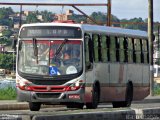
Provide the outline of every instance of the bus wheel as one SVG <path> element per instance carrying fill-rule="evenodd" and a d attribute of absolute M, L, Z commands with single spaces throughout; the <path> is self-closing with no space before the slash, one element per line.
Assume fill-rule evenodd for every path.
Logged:
<path fill-rule="evenodd" d="M 130 107 L 131 105 L 131 104 L 133 97 L 133 86 L 131 82 L 127 84 L 126 94 L 125 101 L 122 101 L 112 102 L 113 108 L 126 107 Z"/>
<path fill-rule="evenodd" d="M 41 106 L 41 103 L 33 102 L 29 102 L 29 109 L 32 111 L 39 111 Z"/>
<path fill-rule="evenodd" d="M 84 104 L 82 103 L 70 103 L 72 104 L 67 104 L 66 107 L 69 108 L 74 108 L 83 109 Z"/>
<path fill-rule="evenodd" d="M 90 103 L 86 103 L 86 108 L 89 109 L 96 109 L 99 103 L 99 91 L 98 87 L 94 85 L 92 95 L 92 101 Z"/>
<path fill-rule="evenodd" d="M 133 99 L 133 86 L 131 82 L 127 84 L 126 95 L 125 102 L 124 103 L 124 107 L 130 107 Z"/>

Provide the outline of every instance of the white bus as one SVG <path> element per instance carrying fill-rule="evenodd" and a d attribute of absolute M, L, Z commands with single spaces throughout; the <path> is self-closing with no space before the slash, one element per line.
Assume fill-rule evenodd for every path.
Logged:
<path fill-rule="evenodd" d="M 141 100 L 150 94 L 149 89 L 150 85 L 149 80 L 150 71 L 149 58 L 149 53 L 147 33 L 143 31 L 109 27 L 103 26 L 82 24 L 64 23 L 38 23 L 34 24 L 26 24 L 21 27 L 18 38 L 16 69 L 16 78 L 18 101 L 27 101 L 31 111 L 38 111 L 42 104 L 61 104 L 65 105 L 69 108 L 83 108 L 84 104 L 89 109 L 93 109 L 97 108 L 98 104 L 104 102 L 111 102 L 114 107 L 126 107 L 131 105 L 132 100 Z M 68 59 L 64 59 L 65 53 L 71 54 Z"/>

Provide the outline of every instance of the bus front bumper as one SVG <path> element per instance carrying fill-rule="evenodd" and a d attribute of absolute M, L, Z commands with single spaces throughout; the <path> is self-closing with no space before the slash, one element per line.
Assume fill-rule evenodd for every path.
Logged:
<path fill-rule="evenodd" d="M 20 102 L 38 102 L 46 104 L 60 104 L 74 102 L 80 103 L 84 103 L 84 88 L 80 88 L 79 90 L 73 91 L 67 91 L 62 93 L 54 92 L 42 92 L 26 91 L 22 90 L 18 88 L 17 89 L 17 100 Z"/>

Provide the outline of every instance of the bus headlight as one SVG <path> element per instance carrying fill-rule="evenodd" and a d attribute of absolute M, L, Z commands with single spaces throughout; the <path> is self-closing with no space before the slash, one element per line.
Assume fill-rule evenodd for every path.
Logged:
<path fill-rule="evenodd" d="M 81 88 L 84 88 L 84 80 L 79 80 L 77 81 L 66 88 L 66 91 L 73 91 L 77 90 Z"/>
<path fill-rule="evenodd" d="M 16 85 L 19 89 L 24 90 L 31 90 L 31 87 L 30 89 L 29 85 L 31 82 L 23 78 L 19 77 L 16 79 Z"/>

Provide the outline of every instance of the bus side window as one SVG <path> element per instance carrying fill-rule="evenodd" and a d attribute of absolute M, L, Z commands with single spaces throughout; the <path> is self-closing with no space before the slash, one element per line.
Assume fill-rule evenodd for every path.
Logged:
<path fill-rule="evenodd" d="M 116 40 L 114 36 L 110 36 L 110 58 L 111 62 L 116 62 Z"/>
<path fill-rule="evenodd" d="M 101 38 L 101 40 L 102 44 L 101 42 L 102 48 L 102 60 L 103 62 L 107 62 L 108 61 L 107 50 L 107 44 L 106 39 L 107 41 L 106 36 L 102 35 Z"/>
<path fill-rule="evenodd" d="M 102 53 L 101 49 L 102 45 L 101 44 L 101 39 L 102 39 L 100 35 L 98 35 L 98 60 L 101 61 L 102 61 L 102 54 L 101 51 Z"/>
<path fill-rule="evenodd" d="M 94 48 L 94 57 L 95 59 L 94 58 L 95 62 L 98 62 L 99 61 L 98 52 L 98 35 L 93 35 L 92 38 L 93 38 Z"/>
<path fill-rule="evenodd" d="M 119 62 L 120 58 L 119 57 L 119 53 L 120 43 L 118 42 L 120 42 L 118 38 L 119 37 L 115 37 L 116 43 L 116 61 Z"/>
<path fill-rule="evenodd" d="M 142 44 L 143 48 L 142 46 L 143 51 L 144 61 L 144 63 L 148 63 L 148 59 L 147 56 L 148 52 L 147 45 L 147 40 L 142 40 Z"/>
<path fill-rule="evenodd" d="M 128 62 L 128 42 L 126 37 L 125 37 L 123 42 L 124 50 L 124 55 L 125 57 L 124 62 Z"/>
<path fill-rule="evenodd" d="M 133 63 L 136 63 L 136 51 L 134 42 L 134 38 L 132 38 L 132 42 L 133 50 Z"/>
<path fill-rule="evenodd" d="M 108 36 L 106 36 L 106 40 L 107 48 L 107 56 L 109 62 L 110 60 L 110 37 Z"/>
<path fill-rule="evenodd" d="M 86 70 L 91 69 L 92 69 L 93 65 L 92 67 L 93 59 L 93 45 L 90 35 L 86 34 L 85 35 L 84 40 L 85 38 L 84 42 L 85 40 L 85 60 Z"/>
<path fill-rule="evenodd" d="M 120 45 L 119 50 L 120 62 L 124 62 L 125 60 L 125 56 L 124 52 L 125 54 L 124 50 L 125 52 L 124 47 L 124 38 L 122 37 L 117 38 L 119 39 L 119 45 L 120 43 L 119 47 Z"/>
<path fill-rule="evenodd" d="M 131 63 L 133 62 L 133 47 L 132 38 L 128 38 L 128 62 Z"/>
<path fill-rule="evenodd" d="M 144 63 L 144 59 L 143 48 L 143 44 L 142 39 L 140 39 L 140 43 L 141 55 L 141 63 Z"/>
<path fill-rule="evenodd" d="M 135 51 L 136 55 L 136 63 L 141 63 L 141 50 L 140 43 L 140 39 L 135 39 L 134 42 L 136 53 Z"/>

